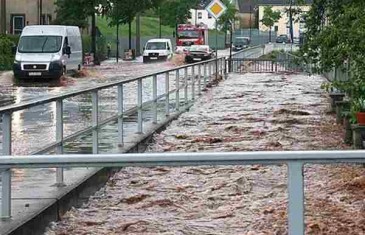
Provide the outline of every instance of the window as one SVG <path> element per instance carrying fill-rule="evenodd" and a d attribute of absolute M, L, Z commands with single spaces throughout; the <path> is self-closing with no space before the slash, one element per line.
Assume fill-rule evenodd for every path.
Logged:
<path fill-rule="evenodd" d="M 208 18 L 211 19 L 212 17 L 212 16 L 209 12 L 208 14 Z"/>
<path fill-rule="evenodd" d="M 25 15 L 11 15 L 11 29 L 13 34 L 21 34 L 22 31 L 25 26 Z"/>
<path fill-rule="evenodd" d="M 42 14 L 41 20 L 41 24 L 43 25 L 47 25 L 51 24 L 52 19 L 52 15 L 48 14 Z"/>
<path fill-rule="evenodd" d="M 198 19 L 202 19 L 202 12 L 199 12 L 198 15 Z"/>

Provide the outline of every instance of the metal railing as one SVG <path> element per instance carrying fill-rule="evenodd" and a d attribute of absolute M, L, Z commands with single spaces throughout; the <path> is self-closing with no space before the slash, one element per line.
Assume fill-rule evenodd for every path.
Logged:
<path fill-rule="evenodd" d="M 123 154 L 113 155 L 109 154 L 91 155 L 56 155 L 48 156 L 44 155 L 19 157 L 5 156 L 0 158 L 0 169 L 24 168 L 85 167 L 137 167 L 168 166 L 172 167 L 185 166 L 222 165 L 249 165 L 254 164 L 273 165 L 286 164 L 288 167 L 288 227 L 290 235 L 303 235 L 305 231 L 304 182 L 304 173 L 303 169 L 305 164 L 327 164 L 350 163 L 365 163 L 365 151 L 299 151 L 297 152 L 251 152 L 211 153 L 165 153 Z M 10 209 L 11 205 L 7 198 L 2 198 L 2 204 L 7 203 L 6 207 Z"/>
<path fill-rule="evenodd" d="M 117 121 L 118 131 L 118 141 L 121 146 L 124 142 L 124 119 L 129 116 L 137 113 L 137 123 L 136 134 L 143 134 L 144 130 L 144 113 L 148 111 L 152 114 L 152 126 L 159 123 L 158 114 L 166 115 L 166 120 L 173 112 L 178 113 L 186 110 L 207 85 L 211 82 L 214 76 L 224 76 L 226 71 L 225 64 L 225 57 L 215 59 L 179 67 L 139 77 L 90 88 L 82 90 L 12 105 L 0 108 L 0 117 L 2 117 L 2 154 L 6 156 L 12 155 L 12 143 L 17 140 L 12 137 L 12 128 L 13 114 L 18 111 L 21 111 L 48 104 L 55 104 L 55 109 L 54 113 L 55 121 L 55 141 L 29 154 L 32 155 L 48 153 L 53 150 L 56 154 L 64 154 L 64 143 L 72 141 L 81 136 L 92 134 L 92 154 L 99 154 L 99 137 L 100 129 L 104 126 Z M 65 136 L 64 127 L 64 100 L 84 94 L 91 94 L 91 126 Z M 112 88 L 117 90 L 117 94 L 115 102 L 117 103 L 117 115 L 113 115 L 103 120 L 100 120 L 99 104 L 100 92 Z M 11 170 L 2 168 L 2 200 L 1 217 L 6 218 L 10 216 L 11 187 Z M 137 101 L 137 105 L 134 105 L 126 109 L 126 103 L 124 97 L 126 85 L 137 82 L 137 88 L 134 97 Z M 56 172 L 56 185 L 60 186 L 64 186 L 64 175 L 63 168 L 58 168 Z M 158 94 L 159 82 L 164 83 L 164 93 Z M 143 82 L 147 81 L 153 85 L 144 89 Z M 157 107 L 164 105 L 163 110 Z"/>

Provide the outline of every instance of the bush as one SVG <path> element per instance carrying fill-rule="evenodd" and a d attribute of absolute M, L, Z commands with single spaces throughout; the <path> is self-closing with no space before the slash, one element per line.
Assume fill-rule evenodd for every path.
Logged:
<path fill-rule="evenodd" d="M 7 70 L 11 70 L 14 60 L 14 56 L 12 53 L 12 47 L 17 44 L 16 43 L 19 37 L 6 36 L 2 35 L 1 37 L 0 35 L 0 71 Z"/>
<path fill-rule="evenodd" d="M 107 52 L 107 48 L 106 39 L 103 37 L 99 37 L 96 42 L 97 44 L 97 55 L 99 59 L 100 60 L 104 60 L 106 57 Z M 91 49 L 91 36 L 87 35 L 82 35 L 82 42 L 84 55 L 86 53 L 90 53 Z"/>

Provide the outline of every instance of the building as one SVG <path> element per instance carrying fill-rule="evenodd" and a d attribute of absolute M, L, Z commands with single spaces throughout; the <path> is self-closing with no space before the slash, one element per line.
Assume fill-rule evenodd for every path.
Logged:
<path fill-rule="evenodd" d="M 257 13 L 258 9 L 256 5 L 255 0 L 235 0 L 236 7 L 238 10 L 237 15 L 238 21 L 238 25 L 236 25 L 236 29 L 251 28 L 257 28 Z"/>
<path fill-rule="evenodd" d="M 290 19 L 289 15 L 288 10 L 290 6 L 290 1 L 295 4 L 295 0 L 258 0 L 257 2 L 259 22 L 259 29 L 262 31 L 269 31 L 270 29 L 264 25 L 263 25 L 261 21 L 264 16 L 264 9 L 268 6 L 272 7 L 272 11 L 281 11 L 281 17 L 279 21 L 272 26 L 272 30 L 277 32 L 277 36 L 278 35 L 286 34 L 284 35 L 290 35 Z M 310 11 L 312 0 L 306 0 L 304 5 L 297 5 L 293 4 L 293 7 L 301 10 L 301 14 L 293 17 L 293 31 L 294 37 L 299 37 L 301 33 L 305 32 L 305 21 L 304 17 L 306 12 Z"/>
<path fill-rule="evenodd" d="M 0 33 L 11 34 L 20 34 L 25 26 L 30 25 L 46 24 L 50 24 L 55 17 L 55 0 L 0 0 Z"/>
<path fill-rule="evenodd" d="M 213 17 L 205 10 L 206 6 L 210 3 L 210 0 L 201 0 L 200 4 L 194 9 L 190 9 L 191 16 L 188 20 L 188 23 L 196 25 L 203 24 L 207 25 L 209 29 L 215 29 L 216 25 L 216 21 L 214 17 Z M 237 17 L 239 17 L 240 7 L 239 9 L 240 5 L 237 3 L 240 1 L 236 0 L 231 0 L 236 7 L 238 13 Z M 235 23 L 235 28 L 239 28 L 240 25 L 239 20 Z M 242 2 L 245 0 L 241 0 Z"/>

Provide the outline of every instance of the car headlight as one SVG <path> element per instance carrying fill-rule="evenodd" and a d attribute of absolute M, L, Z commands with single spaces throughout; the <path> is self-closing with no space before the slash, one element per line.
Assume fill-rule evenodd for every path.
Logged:
<path fill-rule="evenodd" d="M 14 64 L 19 65 L 21 64 L 21 62 L 16 60 L 14 60 Z"/>

